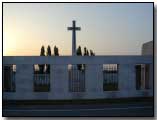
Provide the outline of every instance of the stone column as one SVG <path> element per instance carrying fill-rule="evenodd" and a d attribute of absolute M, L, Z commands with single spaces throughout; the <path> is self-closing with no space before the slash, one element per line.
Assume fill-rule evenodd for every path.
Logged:
<path fill-rule="evenodd" d="M 103 65 L 97 64 L 98 65 L 94 64 L 95 65 L 91 64 L 87 64 L 86 67 L 86 72 L 85 81 L 86 91 L 87 95 L 85 96 L 92 98 L 97 98 L 101 97 L 101 95 L 103 92 L 103 74 L 102 69 L 103 71 Z"/>
<path fill-rule="evenodd" d="M 16 68 L 16 73 L 15 77 L 16 87 L 16 99 L 30 99 L 34 96 L 32 96 L 34 91 L 33 90 L 33 86 L 34 88 L 33 83 L 33 65 L 29 64 L 20 64 L 18 65 L 17 63 Z"/>
<path fill-rule="evenodd" d="M 136 91 L 136 75 L 135 64 L 130 64 L 128 65 L 129 67 L 129 71 L 128 69 L 129 73 L 129 78 L 128 82 L 129 88 L 128 86 L 129 90 L 130 94 L 131 93 Z"/>
<path fill-rule="evenodd" d="M 133 95 L 133 94 L 136 90 L 136 85 L 135 72 L 135 68 L 134 64 L 120 64 L 119 67 L 119 76 L 118 81 L 119 79 L 118 83 L 118 87 L 120 92 L 120 96 L 124 97 L 128 97 L 132 95 Z"/>
<path fill-rule="evenodd" d="M 139 89 L 144 90 L 145 90 L 145 84 L 146 80 L 145 75 L 146 69 L 145 71 L 146 67 L 145 69 L 146 65 L 144 64 L 142 64 L 141 67 L 141 88 Z"/>
<path fill-rule="evenodd" d="M 51 95 L 49 96 L 49 100 L 50 98 L 55 99 L 64 99 L 68 98 L 68 65 L 62 64 L 64 65 L 51 65 L 51 74 L 50 78 L 51 78 L 50 82 L 51 90 Z"/>
<path fill-rule="evenodd" d="M 149 86 L 150 92 L 150 96 L 153 96 L 153 86 L 154 88 L 153 80 L 154 82 L 155 84 L 155 81 L 154 80 L 156 80 L 152 78 L 154 78 L 153 74 L 154 70 L 153 72 L 153 63 L 149 65 Z M 155 74 L 156 73 L 154 73 L 154 74 Z"/>

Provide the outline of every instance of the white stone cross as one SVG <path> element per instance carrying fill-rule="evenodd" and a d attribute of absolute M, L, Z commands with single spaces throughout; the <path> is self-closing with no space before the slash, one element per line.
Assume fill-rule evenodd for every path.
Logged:
<path fill-rule="evenodd" d="M 73 23 L 72 27 L 68 27 L 68 30 L 72 30 L 72 56 L 75 56 L 76 54 L 76 30 L 81 30 L 81 28 L 80 27 L 76 27 L 75 22 L 75 20 L 73 20 L 72 23 Z"/>

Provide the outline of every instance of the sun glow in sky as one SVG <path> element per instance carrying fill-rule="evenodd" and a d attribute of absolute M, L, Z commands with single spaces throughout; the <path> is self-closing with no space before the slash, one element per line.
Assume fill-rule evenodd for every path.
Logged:
<path fill-rule="evenodd" d="M 59 48 L 59 53 L 62 55 L 71 55 L 72 43 L 72 35 L 71 31 L 67 31 L 67 27 L 72 26 L 72 20 L 76 20 L 76 25 L 82 29 L 76 33 L 76 40 L 77 46 L 81 44 L 82 50 L 85 46 L 89 49 L 91 49 L 98 55 L 141 55 L 141 47 L 143 43 L 153 40 L 153 3 L 88 3 L 57 3 L 4 3 L 3 6 L 3 56 L 28 56 L 39 55 L 41 46 L 44 45 L 46 50 L 48 45 L 50 45 L 53 54 L 53 49 L 55 45 Z"/>

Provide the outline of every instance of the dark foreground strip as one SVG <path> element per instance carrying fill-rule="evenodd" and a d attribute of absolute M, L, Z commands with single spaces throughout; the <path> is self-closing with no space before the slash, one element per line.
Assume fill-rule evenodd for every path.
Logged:
<path fill-rule="evenodd" d="M 6 117 L 13 116 L 143 116 L 152 117 L 154 116 L 153 107 L 151 106 L 144 106 L 138 107 L 140 106 L 136 106 L 132 107 L 114 107 L 104 108 L 88 109 L 90 108 L 82 109 L 54 109 L 50 110 L 44 109 L 43 110 L 37 109 L 32 109 L 28 110 L 24 109 L 16 109 L 12 110 L 8 109 L 3 110 L 3 116 L 8 116 Z"/>
<path fill-rule="evenodd" d="M 24 105 L 64 105 L 69 104 L 73 105 L 86 104 L 84 105 L 93 104 L 114 104 L 112 103 L 121 104 L 135 103 L 140 102 L 138 103 L 144 102 L 148 102 L 153 104 L 154 102 L 154 97 L 141 97 L 139 98 L 128 98 L 112 99 L 88 99 L 82 100 L 82 99 L 66 100 L 3 100 L 3 108 L 4 106 L 13 105 L 18 105 L 16 106 L 21 105 L 19 106 Z"/>

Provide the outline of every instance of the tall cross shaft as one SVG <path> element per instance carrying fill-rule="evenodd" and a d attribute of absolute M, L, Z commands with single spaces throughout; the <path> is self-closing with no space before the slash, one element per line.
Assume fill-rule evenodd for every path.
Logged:
<path fill-rule="evenodd" d="M 72 24 L 73 22 L 72 27 L 68 27 L 68 30 L 72 30 L 72 56 L 75 56 L 76 54 L 76 30 L 81 30 L 81 28 L 80 27 L 76 27 L 76 26 L 75 22 L 76 23 L 73 19 Z"/>

